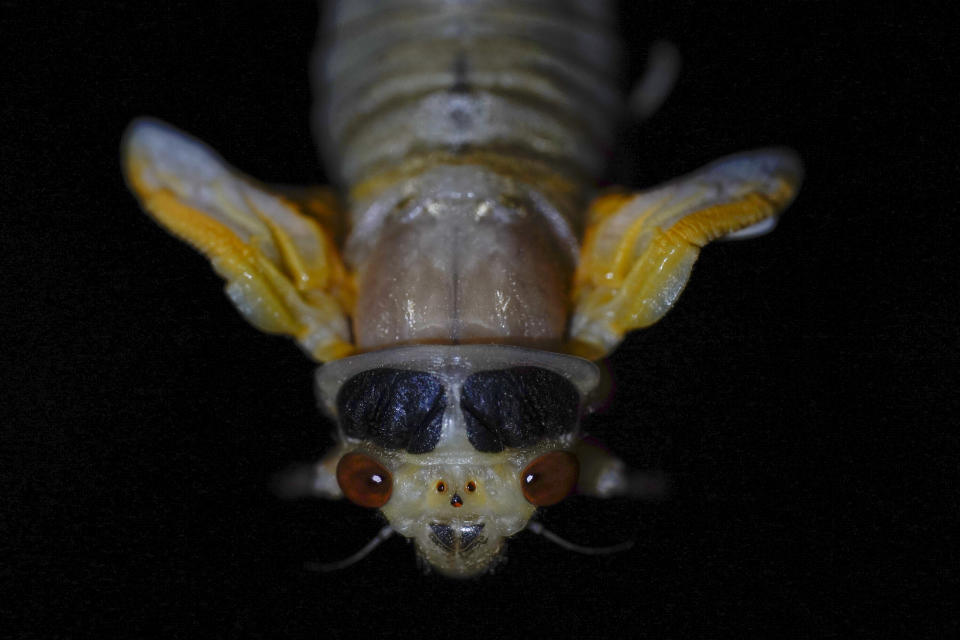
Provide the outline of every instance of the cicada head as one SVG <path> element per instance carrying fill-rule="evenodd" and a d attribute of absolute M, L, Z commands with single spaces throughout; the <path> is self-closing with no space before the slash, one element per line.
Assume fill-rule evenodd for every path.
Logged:
<path fill-rule="evenodd" d="M 577 439 L 582 401 L 597 383 L 597 370 L 590 362 L 569 356 L 514 347 L 487 345 L 428 346 L 397 348 L 348 358 L 322 367 L 318 375 L 319 393 L 325 407 L 338 419 L 340 444 L 335 478 L 343 495 L 358 505 L 380 509 L 394 530 L 415 542 L 420 558 L 438 571 L 453 578 L 481 574 L 496 565 L 508 537 L 524 529 L 537 508 L 557 503 L 574 490 L 581 467 L 572 447 Z"/>
<path fill-rule="evenodd" d="M 492 566 L 504 547 L 505 538 L 523 529 L 535 508 L 525 502 L 511 481 L 511 464 L 472 462 L 461 463 L 420 464 L 416 462 L 404 464 L 398 471 L 396 479 L 397 496 L 381 509 L 394 529 L 415 542 L 420 557 L 442 574 L 460 577 L 480 573 Z"/>

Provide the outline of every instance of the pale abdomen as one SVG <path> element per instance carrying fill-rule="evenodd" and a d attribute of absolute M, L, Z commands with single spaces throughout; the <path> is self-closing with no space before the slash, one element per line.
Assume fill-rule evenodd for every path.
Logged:
<path fill-rule="evenodd" d="M 503 342 L 557 348 L 565 330 L 569 286 L 584 199 L 603 164 L 619 102 L 612 80 L 615 54 L 606 3 L 594 1 L 450 2 L 408 0 L 392 2 L 356 1 L 337 3 L 329 10 L 322 62 L 315 68 L 315 82 L 321 98 L 314 118 L 329 165 L 351 194 L 351 229 L 344 255 L 358 277 L 358 303 L 353 315 L 355 338 L 360 350 L 413 342 Z"/>

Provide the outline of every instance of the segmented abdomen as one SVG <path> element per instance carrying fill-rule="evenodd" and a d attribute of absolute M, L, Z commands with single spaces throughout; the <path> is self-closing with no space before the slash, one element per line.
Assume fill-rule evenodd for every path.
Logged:
<path fill-rule="evenodd" d="M 569 291 L 585 197 L 603 162 L 619 103 L 612 78 L 617 47 L 608 25 L 609 7 L 598 0 L 349 0 L 330 6 L 314 79 L 319 96 L 314 125 L 332 170 L 350 192 L 350 231 L 344 246 L 344 259 L 355 274 L 358 296 L 352 313 L 354 340 L 361 351 L 408 343 L 496 342 L 559 350 L 567 322 Z"/>
<path fill-rule="evenodd" d="M 315 114 L 315 130 L 322 139 L 329 165 L 350 188 L 415 156 L 432 153 L 487 151 L 505 156 L 544 161 L 567 179 L 590 180 L 601 170 L 620 102 L 613 80 L 617 46 L 610 27 L 611 10 L 605 1 L 595 0 L 352 0 L 332 4 L 325 19 L 324 43 L 313 74 L 321 100 Z"/>

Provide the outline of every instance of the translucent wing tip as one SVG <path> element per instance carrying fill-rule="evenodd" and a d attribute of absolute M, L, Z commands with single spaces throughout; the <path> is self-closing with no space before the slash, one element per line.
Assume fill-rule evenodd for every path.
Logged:
<path fill-rule="evenodd" d="M 197 184 L 211 181 L 226 174 L 228 166 L 222 158 L 199 140 L 165 122 L 149 117 L 135 118 L 128 126 L 121 137 L 121 160 L 128 182 L 138 170 L 149 176 L 158 172 L 167 173 L 185 178 L 189 177 L 191 182 Z"/>
<path fill-rule="evenodd" d="M 186 135 L 170 125 L 149 116 L 141 116 L 131 121 L 122 134 L 120 148 L 125 167 L 129 159 L 159 145 L 164 141 L 174 137 L 186 138 Z"/>

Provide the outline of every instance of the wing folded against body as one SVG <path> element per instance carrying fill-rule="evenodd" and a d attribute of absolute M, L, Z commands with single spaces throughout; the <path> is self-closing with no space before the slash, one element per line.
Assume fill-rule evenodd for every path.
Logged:
<path fill-rule="evenodd" d="M 595 360 L 612 351 L 628 331 L 653 325 L 671 308 L 682 291 L 703 245 L 722 237 L 733 239 L 753 236 L 771 230 L 776 216 L 791 203 L 802 179 L 802 165 L 797 155 L 787 149 L 763 149 L 725 157 L 685 176 L 652 189 L 633 194 L 616 193 L 599 198 L 592 204 L 574 285 L 569 351 Z"/>
<path fill-rule="evenodd" d="M 126 180 L 144 208 L 162 226 L 206 255 L 217 273 L 226 280 L 226 293 L 247 320 L 262 331 L 290 335 L 317 361 L 328 361 L 348 355 L 353 351 L 348 314 L 353 298 L 350 278 L 322 221 L 333 216 L 320 199 L 314 198 L 310 207 L 279 195 L 233 169 L 204 144 L 169 126 L 152 120 L 137 120 L 127 129 L 122 146 L 122 162 Z M 316 215 L 318 205 L 325 215 Z"/>

